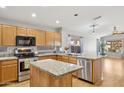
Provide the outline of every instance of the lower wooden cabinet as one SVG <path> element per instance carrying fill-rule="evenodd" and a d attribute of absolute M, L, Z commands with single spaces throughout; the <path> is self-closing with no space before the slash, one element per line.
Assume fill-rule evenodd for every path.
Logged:
<path fill-rule="evenodd" d="M 76 57 L 69 57 L 69 63 L 76 64 L 77 64 L 77 60 Z"/>
<path fill-rule="evenodd" d="M 63 55 L 50 55 L 46 56 L 43 56 L 39 57 L 39 60 L 50 59 L 52 59 L 60 61 L 67 62 L 73 64 L 77 64 L 77 60 L 76 57 L 69 56 Z"/>
<path fill-rule="evenodd" d="M 56 55 L 52 55 L 48 57 L 51 59 L 52 59 L 56 60 L 56 58 L 57 60 Z"/>
<path fill-rule="evenodd" d="M 2 78 L 1 75 L 1 67 L 0 69 L 0 84 L 2 80 L 1 79 Z"/>
<path fill-rule="evenodd" d="M 4 61 L 0 62 L 0 77 L 1 81 L 0 79 L 1 82 L 0 83 L 3 84 L 4 84 L 11 81 L 16 81 L 17 79 L 17 60 L 12 60 L 8 61 Z"/>
<path fill-rule="evenodd" d="M 43 56 L 39 57 L 39 60 L 49 59 L 53 59 L 56 60 L 56 58 L 57 60 L 56 55 L 50 55 L 46 56 Z"/>
<path fill-rule="evenodd" d="M 62 61 L 62 56 L 61 55 L 57 55 L 56 57 L 58 61 Z"/>
<path fill-rule="evenodd" d="M 64 56 L 63 54 L 62 59 L 61 61 L 66 62 L 68 62 L 68 56 Z"/>
<path fill-rule="evenodd" d="M 40 60 L 49 59 L 49 56 L 40 56 L 38 59 Z"/>

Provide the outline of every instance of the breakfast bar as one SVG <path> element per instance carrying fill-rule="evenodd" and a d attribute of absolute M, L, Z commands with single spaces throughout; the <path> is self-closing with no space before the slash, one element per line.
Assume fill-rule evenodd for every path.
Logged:
<path fill-rule="evenodd" d="M 74 64 L 67 63 L 60 61 L 49 59 L 45 59 L 47 60 L 40 60 L 35 62 L 31 62 L 30 67 L 30 86 L 33 87 L 71 87 L 72 85 L 72 73 L 74 72 L 82 69 L 82 66 L 78 66 Z"/>

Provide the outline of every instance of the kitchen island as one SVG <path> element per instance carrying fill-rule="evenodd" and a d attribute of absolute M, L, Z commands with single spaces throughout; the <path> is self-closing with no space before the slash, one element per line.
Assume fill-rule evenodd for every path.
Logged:
<path fill-rule="evenodd" d="M 68 54 L 70 55 L 63 53 L 47 53 L 45 54 L 40 54 L 38 55 L 40 60 L 49 59 L 53 59 L 61 61 L 68 63 L 74 64 L 78 65 L 83 66 L 83 69 L 78 71 L 75 73 L 73 73 L 74 76 L 83 80 L 88 81 L 94 84 L 98 82 L 101 82 L 103 79 L 103 71 L 104 59 L 106 56 L 97 55 L 93 53 L 92 55 L 92 53 L 82 54 Z"/>
<path fill-rule="evenodd" d="M 33 87 L 71 87 L 72 85 L 72 73 L 74 72 L 82 69 L 82 66 L 78 66 L 74 64 L 67 63 L 60 61 L 49 59 L 45 59 L 47 60 L 40 60 L 35 62 L 31 62 L 30 67 L 30 86 Z"/>

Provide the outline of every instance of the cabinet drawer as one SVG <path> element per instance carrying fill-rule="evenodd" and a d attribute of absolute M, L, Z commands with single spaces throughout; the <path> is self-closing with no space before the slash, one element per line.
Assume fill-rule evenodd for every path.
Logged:
<path fill-rule="evenodd" d="M 68 60 L 64 59 L 60 60 L 63 62 L 68 62 Z"/>
<path fill-rule="evenodd" d="M 58 55 L 56 56 L 57 58 L 57 60 L 61 61 L 62 60 L 62 56 Z"/>
<path fill-rule="evenodd" d="M 62 56 L 63 61 L 64 60 L 68 60 L 68 56 Z"/>
<path fill-rule="evenodd" d="M 68 56 L 62 56 L 62 61 L 64 62 L 68 62 Z"/>
<path fill-rule="evenodd" d="M 58 61 L 62 61 L 62 59 L 57 59 Z"/>
<path fill-rule="evenodd" d="M 43 56 L 39 57 L 39 60 L 49 59 L 51 57 L 47 56 Z"/>
<path fill-rule="evenodd" d="M 6 65 L 17 64 L 17 60 L 6 60 L 8 61 L 4 61 L 0 62 L 0 63 L 2 66 Z"/>
<path fill-rule="evenodd" d="M 77 60 L 76 57 L 69 57 L 69 63 L 76 64 L 77 64 Z"/>
<path fill-rule="evenodd" d="M 49 56 L 50 59 L 52 59 L 56 60 L 56 58 L 57 60 L 56 55 L 52 55 L 54 56 Z"/>

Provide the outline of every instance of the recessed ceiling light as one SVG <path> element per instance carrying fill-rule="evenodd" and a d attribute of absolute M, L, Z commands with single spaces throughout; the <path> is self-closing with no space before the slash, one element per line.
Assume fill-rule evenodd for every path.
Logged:
<path fill-rule="evenodd" d="M 0 8 L 6 8 L 6 6 L 0 6 Z"/>
<path fill-rule="evenodd" d="M 78 16 L 77 12 L 75 15 L 74 13 L 74 16 Z"/>
<path fill-rule="evenodd" d="M 56 23 L 57 24 L 61 23 L 57 20 Z"/>
<path fill-rule="evenodd" d="M 32 17 L 36 17 L 36 14 L 34 13 L 32 13 Z"/>

